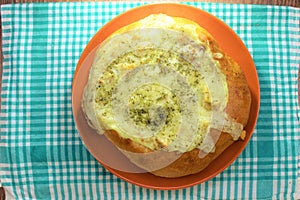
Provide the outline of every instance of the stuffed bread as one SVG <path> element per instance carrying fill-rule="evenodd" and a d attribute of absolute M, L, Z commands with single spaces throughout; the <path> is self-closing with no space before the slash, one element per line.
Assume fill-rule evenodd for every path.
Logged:
<path fill-rule="evenodd" d="M 89 123 L 99 134 L 103 134 L 127 156 L 133 163 L 155 175 L 165 177 L 179 177 L 197 173 L 205 168 L 227 148 L 236 141 L 245 137 L 246 133 L 244 129 L 247 123 L 251 104 L 251 96 L 245 76 L 239 65 L 222 50 L 212 36 L 203 28 L 196 23 L 187 19 L 168 16 L 164 14 L 153 14 L 116 31 L 100 45 L 96 53 L 82 100 L 82 107 Z"/>

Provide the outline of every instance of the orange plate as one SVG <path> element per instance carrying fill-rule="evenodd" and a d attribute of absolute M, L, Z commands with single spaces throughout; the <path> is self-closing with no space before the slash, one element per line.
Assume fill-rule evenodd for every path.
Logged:
<path fill-rule="evenodd" d="M 90 41 L 83 52 L 78 63 L 74 76 L 72 88 L 72 106 L 76 125 L 83 142 L 92 155 L 108 170 L 115 175 L 124 180 L 143 187 L 155 189 L 178 189 L 187 187 L 201 183 L 212 178 L 221 172 L 231 164 L 239 155 L 243 150 L 250 139 L 256 123 L 258 115 L 260 98 L 259 81 L 254 63 L 246 47 L 237 35 L 224 23 L 212 15 L 194 7 L 180 4 L 168 3 L 163 4 L 151 4 L 135 8 L 124 13 L 116 17 L 100 29 Z M 157 177 L 149 173 L 131 173 L 117 170 L 108 166 L 116 165 L 122 165 L 123 168 L 133 169 L 137 168 L 103 136 L 97 134 L 94 130 L 89 127 L 81 108 L 81 100 L 84 88 L 87 82 L 89 71 L 92 64 L 96 48 L 101 43 L 113 32 L 122 27 L 154 13 L 164 13 L 171 16 L 176 16 L 186 18 L 196 22 L 210 32 L 219 44 L 223 50 L 239 64 L 245 73 L 252 95 L 252 100 L 250 116 L 248 124 L 245 128 L 247 135 L 244 141 L 237 141 L 221 154 L 222 159 L 217 158 L 204 170 L 200 173 L 179 178 L 174 179 Z"/>

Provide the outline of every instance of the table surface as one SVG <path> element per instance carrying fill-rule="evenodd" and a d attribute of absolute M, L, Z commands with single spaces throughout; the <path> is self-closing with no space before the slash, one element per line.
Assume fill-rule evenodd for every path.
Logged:
<path fill-rule="evenodd" d="M 300 1 L 298 0 L 263 0 L 265 1 L 259 0 L 201 0 L 201 2 L 211 2 L 230 3 L 251 4 L 259 4 L 272 5 L 291 6 L 296 7 L 300 7 Z M 89 0 L 1 0 L 0 5 L 0 6 L 4 4 L 21 3 L 43 2 L 86 2 Z M 1 21 L 1 17 L 0 19 L 0 93 L 1 91 L 2 68 L 3 56 L 2 53 L 2 42 Z M 0 200 L 4 200 L 5 196 L 3 188 L 0 187 Z M 300 71 L 299 69 L 298 78 L 298 89 L 300 86 L 299 81 Z M 90 1 L 96 2 L 102 0 L 92 0 Z M 298 97 L 299 103 L 300 101 L 300 94 Z M 0 107 L 1 105 L 1 96 L 0 98 Z M 298 95 L 299 93 L 299 91 L 298 90 Z M 103 0 L 106 1 L 108 0 Z M 191 0 L 194 1 L 196 0 Z M 1 186 L 1 181 L 0 184 Z"/>

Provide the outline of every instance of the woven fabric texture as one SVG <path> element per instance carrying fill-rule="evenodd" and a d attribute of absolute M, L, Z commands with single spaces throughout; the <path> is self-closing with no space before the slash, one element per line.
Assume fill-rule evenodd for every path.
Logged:
<path fill-rule="evenodd" d="M 233 164 L 214 178 L 204 183 L 189 188 L 173 191 L 159 191 L 142 188 L 123 181 L 106 170 L 95 160 L 82 143 L 73 120 L 71 104 L 71 89 L 73 73 L 82 51 L 96 31 L 115 16 L 131 8 L 144 4 L 139 2 L 106 2 L 86 3 L 56 3 L 3 5 L 1 9 L 3 34 L 3 69 L 0 122 L 0 178 L 8 199 L 85 199 L 89 197 L 93 199 L 179 199 L 299 199 L 300 156 L 299 108 L 297 100 L 297 79 L 300 60 L 300 32 L 299 27 L 300 9 L 289 7 L 203 3 L 186 3 L 207 11 L 224 21 L 238 34 L 249 50 L 254 60 L 260 81 L 261 99 L 259 118 L 253 136 L 246 148 Z"/>

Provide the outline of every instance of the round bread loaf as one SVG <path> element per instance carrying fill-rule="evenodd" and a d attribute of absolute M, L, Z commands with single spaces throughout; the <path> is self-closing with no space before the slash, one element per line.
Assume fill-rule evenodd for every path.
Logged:
<path fill-rule="evenodd" d="M 205 168 L 227 148 L 236 141 L 245 137 L 244 127 L 247 123 L 251 104 L 251 96 L 245 76 L 239 65 L 222 51 L 214 39 L 208 32 L 193 21 L 177 17 L 172 17 L 162 14 L 154 14 L 120 29 L 114 33 L 101 44 L 96 53 L 82 101 L 82 107 L 91 126 L 96 129 L 99 134 L 103 134 L 125 154 L 136 165 L 155 175 L 165 177 L 179 177 L 197 173 Z"/>

